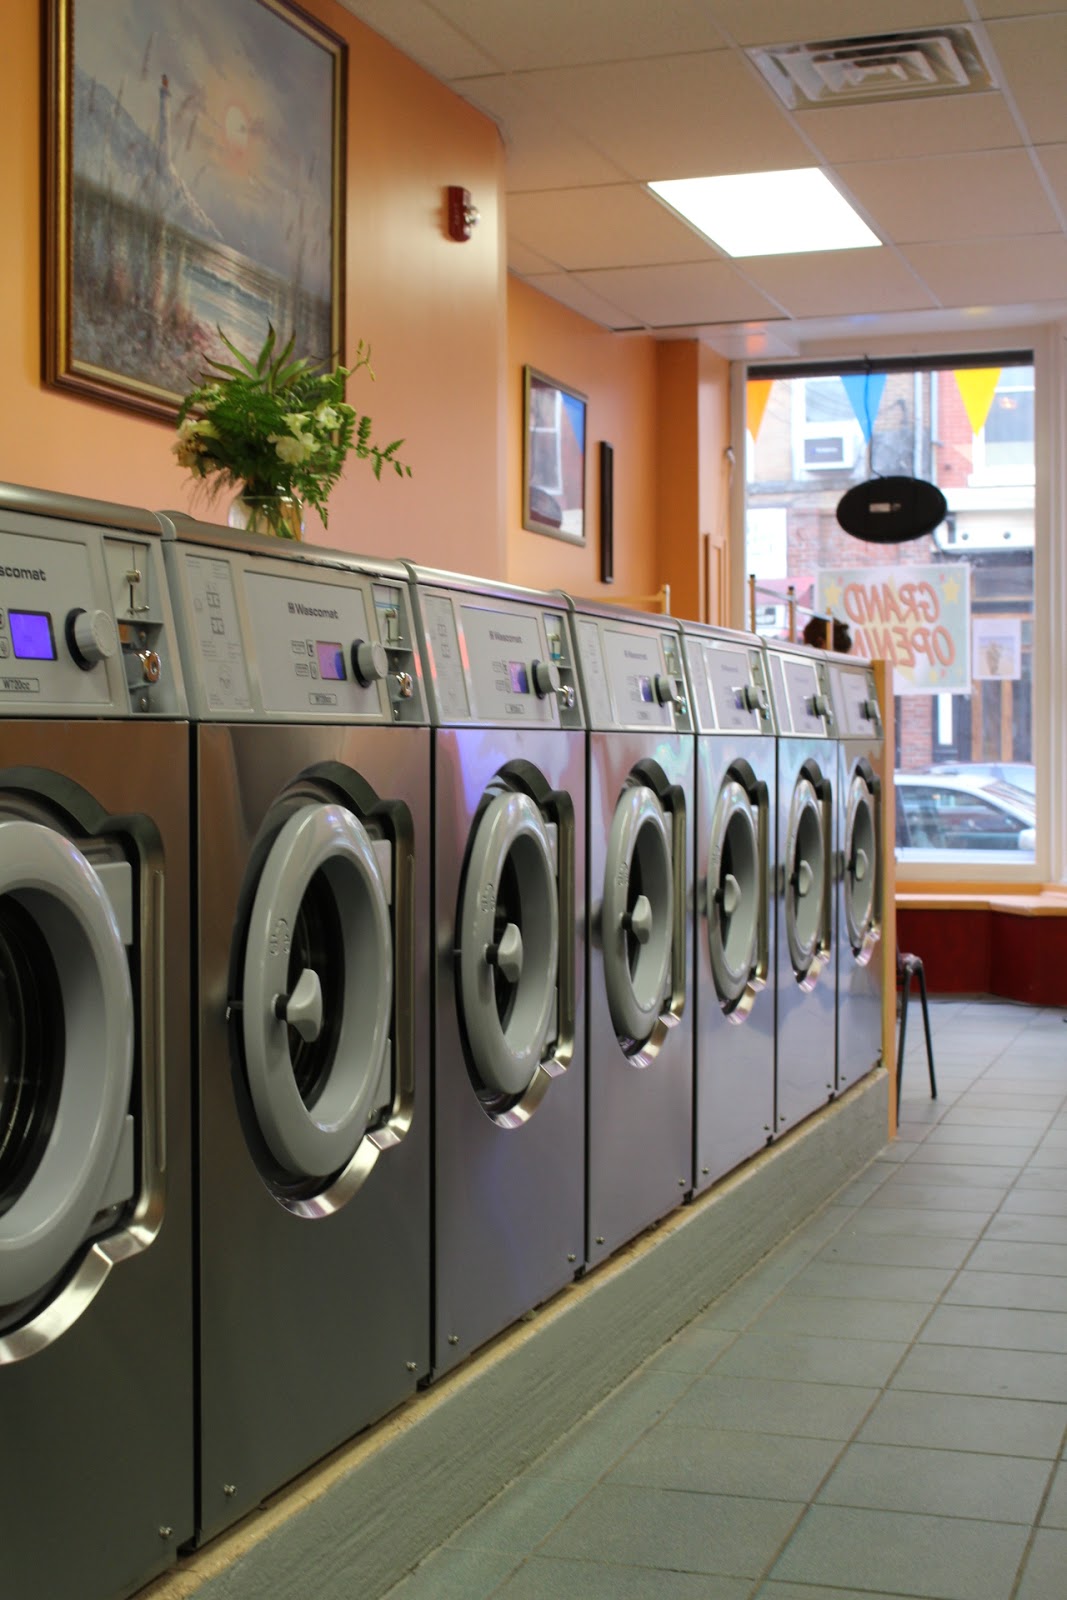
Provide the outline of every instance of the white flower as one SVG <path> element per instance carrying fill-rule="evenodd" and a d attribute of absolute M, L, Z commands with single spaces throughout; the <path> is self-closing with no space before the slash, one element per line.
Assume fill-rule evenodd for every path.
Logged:
<path fill-rule="evenodd" d="M 336 431 L 341 426 L 341 415 L 331 405 L 323 404 L 317 410 L 315 414 L 316 421 L 322 428 L 331 433 Z"/>
<path fill-rule="evenodd" d="M 295 466 L 305 462 L 311 453 L 314 443 L 310 436 L 302 434 L 297 436 L 272 434 L 268 436 L 269 442 L 274 443 L 278 458 L 287 465 Z"/>

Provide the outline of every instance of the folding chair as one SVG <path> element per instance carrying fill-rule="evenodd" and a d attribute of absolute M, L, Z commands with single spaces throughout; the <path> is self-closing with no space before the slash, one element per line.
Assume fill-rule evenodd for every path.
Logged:
<path fill-rule="evenodd" d="M 900 1103 L 905 1050 L 908 1004 L 910 998 L 912 977 L 917 975 L 921 1001 L 927 1053 L 931 1098 L 937 1099 L 937 1092 L 924 965 L 921 957 L 911 953 L 902 953 L 898 947 L 896 955 L 896 969 L 897 981 L 902 987 L 896 1087 L 898 1108 Z"/>

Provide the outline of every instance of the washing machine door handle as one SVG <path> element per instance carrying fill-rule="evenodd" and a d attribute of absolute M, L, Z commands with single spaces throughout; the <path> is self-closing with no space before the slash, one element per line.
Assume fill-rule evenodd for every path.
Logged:
<path fill-rule="evenodd" d="M 318 974 L 311 968 L 304 968 L 291 993 L 275 995 L 274 1010 L 275 1017 L 293 1027 L 305 1042 L 311 1043 L 318 1039 L 322 1029 L 324 1013 L 322 989 Z"/>
<path fill-rule="evenodd" d="M 521 932 L 517 925 L 509 922 L 497 942 L 486 947 L 485 956 L 487 963 L 495 966 L 512 985 L 517 984 L 522 974 L 523 962 L 523 944 Z"/>
<path fill-rule="evenodd" d="M 624 931 L 632 933 L 637 943 L 643 946 L 649 942 L 653 931 L 653 913 L 650 900 L 645 894 L 639 894 L 631 910 L 624 913 L 621 919 L 621 925 Z"/>
<path fill-rule="evenodd" d="M 737 879 L 733 874 L 727 873 L 718 894 L 719 902 L 725 915 L 732 916 L 737 911 L 742 899 L 742 893 L 740 885 Z"/>

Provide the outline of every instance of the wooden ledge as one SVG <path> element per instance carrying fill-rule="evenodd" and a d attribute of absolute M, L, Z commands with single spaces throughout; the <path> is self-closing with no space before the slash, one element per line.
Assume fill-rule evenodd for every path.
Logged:
<path fill-rule="evenodd" d="M 1067 890 L 1064 886 L 1050 885 L 1017 891 L 996 887 L 965 886 L 945 889 L 929 887 L 902 890 L 898 887 L 895 898 L 898 910 L 948 911 L 957 910 L 994 911 L 998 913 L 1026 917 L 1067 917 Z"/>

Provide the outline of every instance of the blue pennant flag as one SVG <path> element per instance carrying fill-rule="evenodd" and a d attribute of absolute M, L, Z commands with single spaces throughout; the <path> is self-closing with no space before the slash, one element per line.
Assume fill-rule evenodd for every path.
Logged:
<path fill-rule="evenodd" d="M 844 375 L 841 380 L 862 430 L 865 442 L 869 443 L 886 382 L 886 373 L 861 373 Z"/>

